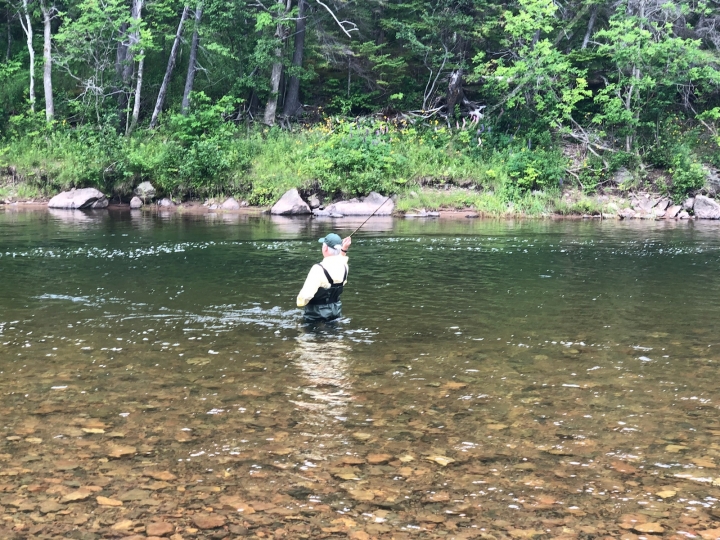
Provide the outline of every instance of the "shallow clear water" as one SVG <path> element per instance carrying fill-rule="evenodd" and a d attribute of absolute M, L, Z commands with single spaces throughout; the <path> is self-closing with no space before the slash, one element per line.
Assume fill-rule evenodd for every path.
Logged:
<path fill-rule="evenodd" d="M 379 538 L 598 537 L 655 532 L 712 538 L 720 524 L 718 381 L 720 225 L 710 223 L 659 223 L 447 220 L 418 221 L 375 218 L 353 238 L 350 278 L 343 297 L 345 319 L 334 327 L 306 328 L 293 302 L 307 272 L 320 255 L 317 238 L 333 230 L 348 233 L 360 222 L 271 218 L 258 216 L 5 211 L 0 211 L 0 399 L 4 434 L 0 446 L 0 532 L 26 537 L 101 536 L 125 520 L 127 535 L 162 517 L 186 537 L 258 536 Z M 204 530 L 193 518 L 223 515 L 224 527 Z M 97 496 L 122 501 L 122 506 L 98 505 Z M 92 495 L 74 502 L 67 498 L 79 490 Z"/>

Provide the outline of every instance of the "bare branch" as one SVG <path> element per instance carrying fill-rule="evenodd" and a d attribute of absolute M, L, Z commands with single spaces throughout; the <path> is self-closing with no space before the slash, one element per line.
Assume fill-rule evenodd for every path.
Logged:
<path fill-rule="evenodd" d="M 342 31 L 343 31 L 349 39 L 353 36 L 349 33 L 355 31 L 359 31 L 356 24 L 346 20 L 344 21 L 340 21 L 332 10 L 325 3 L 320 0 L 315 0 L 316 2 L 327 10 L 333 18 Z M 344 25 L 348 24 L 351 27 L 347 30 Z"/>

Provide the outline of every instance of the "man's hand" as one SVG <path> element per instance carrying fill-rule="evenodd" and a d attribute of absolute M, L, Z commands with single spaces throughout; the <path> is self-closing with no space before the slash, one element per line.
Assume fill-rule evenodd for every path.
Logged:
<path fill-rule="evenodd" d="M 352 237 L 347 237 L 342 240 L 341 248 L 343 251 L 347 251 L 347 250 L 350 246 L 352 241 L 351 238 Z"/>

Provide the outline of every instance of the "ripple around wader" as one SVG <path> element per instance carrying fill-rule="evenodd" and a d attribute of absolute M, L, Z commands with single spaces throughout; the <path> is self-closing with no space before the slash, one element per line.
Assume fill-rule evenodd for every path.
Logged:
<path fill-rule="evenodd" d="M 317 254 L 318 229 L 274 229 L 270 222 L 225 225 L 173 219 L 145 222 L 144 239 L 128 224 L 103 221 L 104 230 L 82 228 L 83 247 L 51 242 L 57 225 L 30 221 L 28 234 L 0 235 L 0 398 L 6 431 L 0 442 L 0 500 L 8 527 L 48 538 L 82 534 L 112 535 L 156 531 L 206 531 L 316 537 L 323 535 L 437 537 L 609 536 L 689 533 L 712 538 L 720 496 L 715 338 L 718 332 L 717 241 L 716 229 L 674 230 L 582 224 L 396 223 L 390 231 L 361 232 L 353 240 L 350 280 L 342 298 L 347 321 L 308 332 L 294 298 Z M 63 233 L 75 243 L 73 224 L 63 223 Z"/>

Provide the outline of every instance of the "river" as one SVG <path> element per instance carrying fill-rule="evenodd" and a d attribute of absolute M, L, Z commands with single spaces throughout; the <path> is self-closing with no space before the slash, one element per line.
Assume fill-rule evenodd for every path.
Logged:
<path fill-rule="evenodd" d="M 720 426 L 718 386 L 720 311 L 720 226 L 714 223 L 585 221 L 417 220 L 374 217 L 352 240 L 349 281 L 343 296 L 343 321 L 314 329 L 303 324 L 294 299 L 311 265 L 321 257 L 317 239 L 330 231 L 348 234 L 359 222 L 238 215 L 113 211 L 96 213 L 4 210 L 0 212 L 0 398 L 4 434 L 0 443 L 0 537 L 94 539 L 114 534 L 144 538 L 163 526 L 183 538 L 597 538 L 627 535 L 720 538 Z"/>

